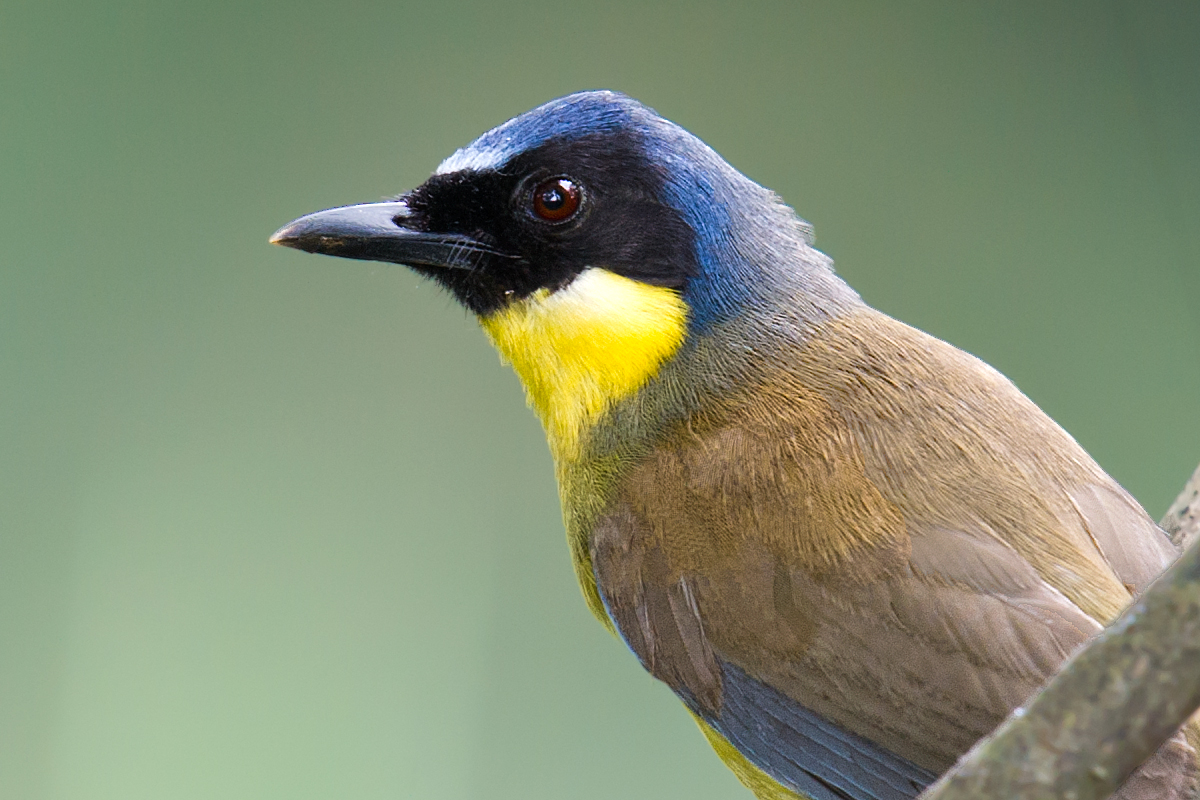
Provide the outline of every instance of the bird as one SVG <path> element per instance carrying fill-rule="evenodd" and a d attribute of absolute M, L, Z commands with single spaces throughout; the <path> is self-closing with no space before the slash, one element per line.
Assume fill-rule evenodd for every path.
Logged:
<path fill-rule="evenodd" d="M 390 200 L 329 209 L 301 217 L 277 231 L 270 242 L 313 253 L 402 264 L 439 284 L 476 317 L 485 335 L 516 373 L 548 436 L 574 569 L 589 610 L 682 702 L 720 758 L 759 800 L 898 800 L 915 797 L 1045 682 L 1072 652 L 1106 625 L 1179 554 L 1132 496 L 1008 379 L 978 358 L 868 306 L 814 246 L 813 229 L 777 195 L 743 175 L 697 137 L 623 93 L 597 90 L 568 95 L 516 116 L 449 155 L 425 183 Z M 1181 800 L 1197 791 L 1200 727 L 1193 719 L 1132 776 L 1116 796 L 1126 800 Z"/>

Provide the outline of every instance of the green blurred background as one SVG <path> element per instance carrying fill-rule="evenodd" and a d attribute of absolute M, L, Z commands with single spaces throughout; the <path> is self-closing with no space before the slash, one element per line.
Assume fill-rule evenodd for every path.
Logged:
<path fill-rule="evenodd" d="M 1011 376 L 1159 517 L 1200 456 L 1200 4 L 1120 2 L 858 3 L 841 2 L 531 3 L 6 1 L 0 4 L 0 796 L 6 799 L 189 798 L 748 798 L 714 757 L 682 710 L 586 612 L 571 576 L 547 448 L 517 384 L 461 309 L 402 268 L 320 258 L 266 245 L 275 227 L 310 210 L 397 193 L 422 181 L 443 157 L 487 128 L 552 97 L 592 86 L 625 90 L 687 127 L 810 219 L 841 272 L 872 304 L 981 356 Z"/>

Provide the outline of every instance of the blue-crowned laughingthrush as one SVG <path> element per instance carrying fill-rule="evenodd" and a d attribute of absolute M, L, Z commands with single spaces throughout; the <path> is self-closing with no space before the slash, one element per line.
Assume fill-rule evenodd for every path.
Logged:
<path fill-rule="evenodd" d="M 1107 623 L 1177 554 L 1163 533 L 1125 491 L 1008 380 L 978 359 L 868 307 L 812 245 L 811 229 L 772 193 L 744 177 L 693 136 L 626 96 L 587 91 L 545 104 L 498 127 L 448 158 L 427 182 L 393 202 L 337 208 L 303 217 L 280 230 L 272 241 L 308 251 L 404 264 L 437 281 L 477 315 L 485 332 L 520 377 L 545 428 L 555 461 L 571 552 L 588 605 L 683 702 L 722 758 L 759 798 L 909 799 L 1033 692 L 1073 650 Z M 1198 781 L 1195 723 L 1170 740 L 1120 791 L 1122 800 L 1181 800 Z"/>

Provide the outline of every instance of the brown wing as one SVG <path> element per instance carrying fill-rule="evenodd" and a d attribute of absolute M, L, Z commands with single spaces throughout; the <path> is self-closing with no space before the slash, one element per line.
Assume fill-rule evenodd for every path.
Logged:
<path fill-rule="evenodd" d="M 677 575 L 670 569 L 671 553 L 626 506 L 606 520 L 593 541 L 593 565 L 612 620 L 652 674 L 669 684 L 692 709 L 759 768 L 790 789 L 815 800 L 899 800 L 916 797 L 952 761 L 1038 687 L 1067 654 L 1100 626 L 1042 581 L 1013 551 L 985 538 L 938 530 L 915 539 L 906 574 L 864 586 L 828 573 L 820 580 L 802 571 L 787 569 L 765 552 L 746 546 L 722 569 Z M 1122 789 L 1123 800 L 1181 800 L 1194 792 L 1197 753 L 1178 735 Z"/>
<path fill-rule="evenodd" d="M 1037 688 L 1065 657 L 1129 601 L 1125 583 L 1140 587 L 1168 561 L 1172 552 L 1153 523 L 1074 443 L 1001 376 L 965 354 L 874 313 L 827 331 L 785 371 L 669 438 L 629 478 L 593 537 L 592 562 L 602 597 L 615 623 L 644 664 L 720 732 L 762 730 L 783 713 L 803 713 L 930 772 L 940 772 Z M 812 753 L 776 752 L 739 746 L 763 770 L 786 782 L 791 766 L 812 767 Z M 727 702 L 738 678 L 777 699 L 765 707 Z M 723 720 L 728 713 L 759 718 Z"/>
<path fill-rule="evenodd" d="M 1107 623 L 1130 597 L 1125 585 L 1141 590 L 1179 554 L 1142 508 L 1063 431 L 1002 375 L 970 355 L 875 311 L 865 310 L 829 324 L 794 361 L 791 378 L 825 400 L 859 446 L 867 478 L 898 508 L 912 532 L 936 526 L 971 531 L 981 527 L 1013 546 L 1045 580 L 1092 617 Z"/>
<path fill-rule="evenodd" d="M 1014 549 L 987 532 L 931 528 L 912 536 L 899 515 L 855 471 L 853 453 L 836 454 L 845 467 L 831 470 L 823 457 L 771 432 L 745 424 L 660 449 L 629 482 L 621 501 L 597 528 L 593 541 L 593 565 L 605 604 L 623 636 L 647 668 L 702 711 L 720 715 L 722 666 L 729 663 L 816 713 L 927 769 L 940 771 L 1032 692 L 1072 649 L 1099 629 L 1099 624 L 1044 581 Z M 842 535 L 832 544 L 817 531 L 820 526 L 839 527 Z M 724 470 L 712 458 L 720 452 L 738 454 Z"/>
<path fill-rule="evenodd" d="M 1101 483 L 1084 483 L 1071 488 L 1070 498 L 1082 524 L 1101 553 L 1120 579 L 1135 593 L 1143 591 L 1180 553 L 1134 499 L 1118 485 L 1109 481 Z"/>

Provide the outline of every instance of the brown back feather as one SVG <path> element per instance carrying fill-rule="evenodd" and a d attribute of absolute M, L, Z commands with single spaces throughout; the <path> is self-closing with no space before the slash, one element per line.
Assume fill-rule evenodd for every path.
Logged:
<path fill-rule="evenodd" d="M 829 322 L 766 378 L 675 427 L 620 484 L 608 511 L 595 526 L 589 553 L 601 594 L 614 622 L 650 670 L 703 710 L 720 712 L 719 660 L 729 662 L 824 717 L 926 768 L 940 772 L 1038 687 L 1071 651 L 1113 618 L 1131 597 L 1126 585 L 1140 588 L 1168 563 L 1174 552 L 1152 520 L 1067 435 L 1000 374 L 965 353 L 869 309 Z"/>

